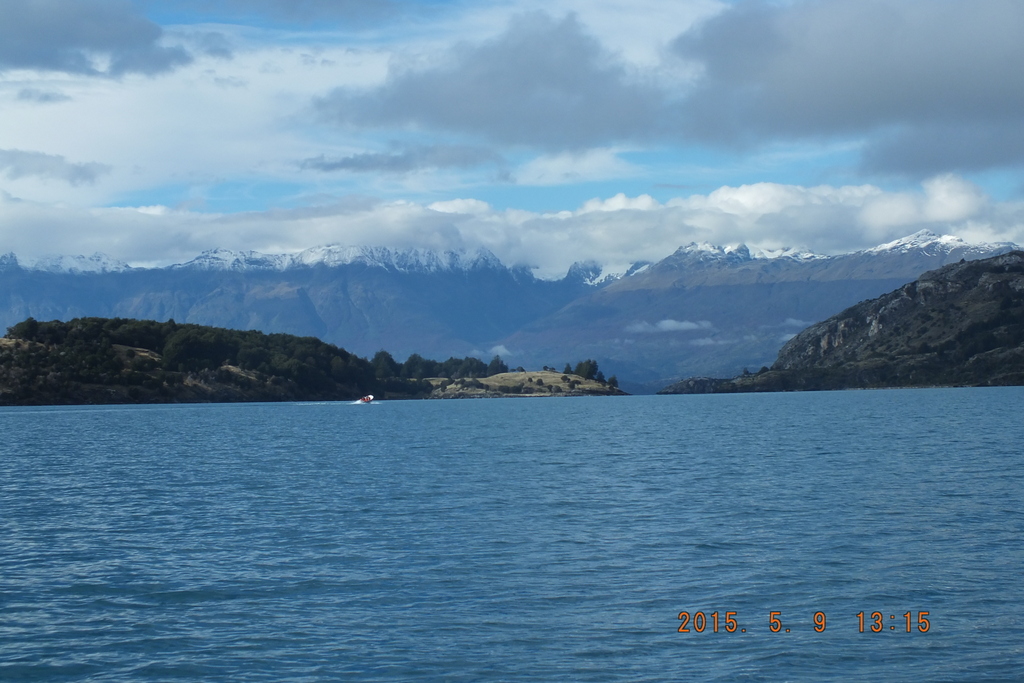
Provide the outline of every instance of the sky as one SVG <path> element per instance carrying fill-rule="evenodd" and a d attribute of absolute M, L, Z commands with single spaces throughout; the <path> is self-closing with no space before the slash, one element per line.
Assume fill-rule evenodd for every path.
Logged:
<path fill-rule="evenodd" d="M 138 266 L 184 262 L 213 247 L 285 254 L 324 244 L 491 250 L 506 264 L 531 266 L 542 277 L 560 277 L 574 261 L 593 260 L 619 272 L 636 260 L 659 260 L 690 241 L 836 253 L 866 248 L 925 229 L 974 241 L 1024 241 L 1024 4 L 1017 0 L 476 0 L 1 0 L 0 5 L 0 251 L 26 259 L 100 252 Z"/>

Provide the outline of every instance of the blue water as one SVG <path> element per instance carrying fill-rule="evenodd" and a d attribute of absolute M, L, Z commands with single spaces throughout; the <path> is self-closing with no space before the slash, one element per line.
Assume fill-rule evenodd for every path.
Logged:
<path fill-rule="evenodd" d="M 752 395 L 399 402 L 368 406 L 306 404 L 19 408 L 0 409 L 0 680 L 37 681 L 317 681 L 556 681 L 813 681 L 841 677 L 889 681 L 1012 681 L 1024 677 L 1024 388 L 998 388 Z M 683 611 L 720 614 L 720 631 L 677 633 Z M 739 632 L 725 633 L 725 611 L 735 611 Z M 814 632 L 812 614 L 825 612 L 826 631 Z M 781 612 L 781 632 L 768 630 L 771 611 Z M 883 632 L 870 632 L 874 611 L 882 612 Z M 918 613 L 928 612 L 929 632 L 917 631 Z"/>

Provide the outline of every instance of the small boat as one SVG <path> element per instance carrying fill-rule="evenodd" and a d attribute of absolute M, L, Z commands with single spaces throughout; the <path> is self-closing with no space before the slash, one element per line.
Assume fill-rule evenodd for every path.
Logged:
<path fill-rule="evenodd" d="M 371 393 L 359 399 L 360 404 L 361 403 L 370 403 L 373 401 L 374 397 Z"/>

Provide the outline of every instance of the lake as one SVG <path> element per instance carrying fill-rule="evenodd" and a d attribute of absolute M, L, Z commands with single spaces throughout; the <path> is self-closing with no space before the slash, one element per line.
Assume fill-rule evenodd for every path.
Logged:
<path fill-rule="evenodd" d="M 363 406 L 338 403 L 0 408 L 0 679 L 23 681 L 396 681 L 783 681 L 815 681 L 838 677 L 892 681 L 1018 681 L 1024 671 L 1024 387 L 767 394 L 389 402 Z"/>

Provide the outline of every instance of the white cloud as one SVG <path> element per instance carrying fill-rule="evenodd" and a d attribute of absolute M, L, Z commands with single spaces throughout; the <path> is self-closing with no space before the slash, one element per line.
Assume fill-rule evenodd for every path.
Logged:
<path fill-rule="evenodd" d="M 653 325 L 647 322 L 642 322 L 629 325 L 625 329 L 626 332 L 635 333 L 646 333 L 669 332 L 704 330 L 713 329 L 713 325 L 708 321 L 690 322 L 692 321 L 679 321 L 671 319 L 664 319 Z"/>
<path fill-rule="evenodd" d="M 435 202 L 427 206 L 429 209 L 443 213 L 464 214 L 485 214 L 491 211 L 491 206 L 486 202 L 475 199 L 454 199 L 452 200 Z"/>
<path fill-rule="evenodd" d="M 622 192 L 608 199 L 595 198 L 587 201 L 576 213 L 581 214 L 599 211 L 641 210 L 646 211 L 661 208 L 660 204 L 649 195 L 645 194 L 631 199 Z"/>
<path fill-rule="evenodd" d="M 0 74 L 0 149 L 19 149 L 97 162 L 113 168 L 95 186 L 54 188 L 28 178 L 4 185 L 14 194 L 43 202 L 70 202 L 80 206 L 100 206 L 124 202 L 124 197 L 143 192 L 158 195 L 164 186 L 204 189 L 224 182 L 293 183 L 315 188 L 322 180 L 298 167 L 298 161 L 326 153 L 352 153 L 360 150 L 311 126 L 305 112 L 314 97 L 343 82 L 357 87 L 379 82 L 386 72 L 388 53 L 373 49 L 325 48 L 318 54 L 323 58 L 311 65 L 304 50 L 264 43 L 260 35 L 251 36 L 240 33 L 234 37 L 234 58 L 199 56 L 193 63 L 156 78 L 129 75 L 115 81 L 80 75 L 59 75 L 24 72 Z M 68 98 L 43 105 L 34 100 L 18 97 L 28 87 L 61 91 Z"/>
<path fill-rule="evenodd" d="M 870 186 L 856 187 L 742 186 L 660 203 L 642 197 L 615 197 L 586 203 L 591 208 L 547 214 L 517 210 L 499 210 L 473 198 L 424 203 L 353 198 L 307 207 L 227 214 L 203 213 L 151 204 L 135 208 L 82 208 L 69 204 L 60 206 L 7 196 L 0 200 L 0 252 L 12 251 L 29 258 L 57 251 L 72 255 L 102 252 L 131 263 L 180 262 L 213 247 L 282 253 L 330 243 L 446 249 L 487 247 L 506 263 L 532 266 L 541 277 L 561 277 L 574 261 L 594 260 L 604 265 L 606 272 L 623 272 L 636 260 L 658 261 L 689 241 L 747 245 L 765 249 L 796 245 L 824 254 L 866 248 L 927 228 L 976 241 L 1024 241 L 1024 203 L 998 202 L 982 197 L 974 187 L 956 178 L 942 178 L 916 192 L 888 193 Z M 703 322 L 667 319 L 631 330 L 637 332 L 684 332 Z M 886 222 L 880 213 L 885 206 L 896 206 Z M 935 215 L 963 217 L 956 221 L 934 221 Z M 763 198 L 785 196 L 784 202 Z"/>
<path fill-rule="evenodd" d="M 925 200 L 922 213 L 925 220 L 945 222 L 956 222 L 974 217 L 986 206 L 987 199 L 981 189 L 962 178 L 949 174 L 945 174 L 924 181 Z"/>
<path fill-rule="evenodd" d="M 864 205 L 861 216 L 864 223 L 874 228 L 883 228 L 930 223 L 957 223 L 982 215 L 989 201 L 980 188 L 958 176 L 944 174 L 922 182 L 923 193 L 879 193 Z"/>
<path fill-rule="evenodd" d="M 621 159 L 614 149 L 591 149 L 583 152 L 539 156 L 528 161 L 515 170 L 513 175 L 517 184 L 528 186 L 544 186 L 572 184 L 617 178 L 625 178 L 639 174 L 640 169 Z"/>

